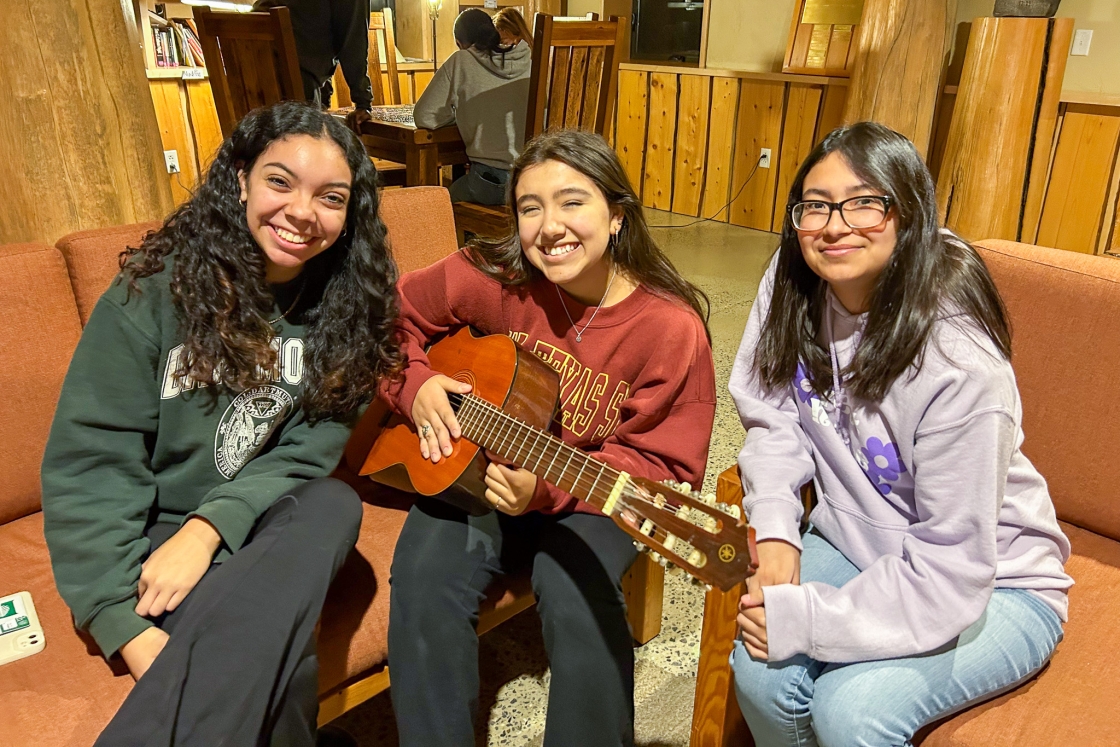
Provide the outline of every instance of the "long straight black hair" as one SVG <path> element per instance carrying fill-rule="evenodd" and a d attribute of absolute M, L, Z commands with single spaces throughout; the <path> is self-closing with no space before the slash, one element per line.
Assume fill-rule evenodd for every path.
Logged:
<path fill-rule="evenodd" d="M 658 295 L 677 299 L 692 309 L 707 327 L 710 304 L 704 292 L 683 278 L 653 240 L 646 222 L 642 206 L 616 153 L 600 135 L 584 131 L 560 130 L 542 134 L 530 141 L 511 169 L 507 189 L 507 203 L 513 217 L 510 235 L 495 241 L 477 239 L 468 244 L 467 255 L 481 271 L 507 285 L 521 285 L 543 277 L 542 273 L 528 261 L 523 252 L 517 227 L 516 190 L 519 179 L 526 169 L 551 160 L 565 164 L 590 179 L 604 196 L 610 208 L 622 212 L 623 222 L 615 240 L 607 247 L 610 261 L 637 282 Z"/>
<path fill-rule="evenodd" d="M 835 129 L 813 150 L 797 172 L 790 191 L 781 238 L 771 305 L 755 353 L 755 367 L 764 386 L 774 389 L 787 385 L 794 378 L 798 364 L 803 364 L 814 391 L 823 396 L 832 388 L 830 355 L 819 342 L 827 285 L 806 263 L 787 209 L 800 200 L 808 172 L 828 155 L 839 154 L 858 177 L 870 187 L 893 198 L 898 220 L 897 246 L 874 284 L 866 327 L 850 366 L 842 373 L 852 393 L 864 401 L 880 402 L 897 378 L 913 365 L 919 366 L 934 325 L 940 317 L 964 314 L 988 337 L 1007 360 L 1011 355 L 1011 335 L 1004 305 L 982 259 L 970 245 L 940 227 L 933 178 L 911 142 L 901 134 L 877 123 L 863 122 Z"/>

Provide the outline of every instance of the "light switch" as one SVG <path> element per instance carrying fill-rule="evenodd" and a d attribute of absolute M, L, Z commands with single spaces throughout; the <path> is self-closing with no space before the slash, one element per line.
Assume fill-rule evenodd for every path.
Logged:
<path fill-rule="evenodd" d="M 1080 29 L 1075 31 L 1070 53 L 1071 56 L 1088 56 L 1093 32 L 1091 29 Z"/>

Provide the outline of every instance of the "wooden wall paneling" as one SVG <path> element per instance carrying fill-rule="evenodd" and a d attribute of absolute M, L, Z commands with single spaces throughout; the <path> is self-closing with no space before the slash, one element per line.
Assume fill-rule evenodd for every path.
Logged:
<path fill-rule="evenodd" d="M 191 129 L 194 138 L 195 148 L 200 175 L 205 173 L 223 141 L 222 134 L 211 87 L 207 80 L 199 81 L 184 81 Z"/>
<path fill-rule="evenodd" d="M 843 116 L 848 93 L 848 86 L 838 85 L 826 85 L 822 93 L 822 100 L 820 104 L 820 112 L 814 142 L 814 146 L 824 139 L 831 131 L 843 123 Z"/>
<path fill-rule="evenodd" d="M 1033 126 L 1039 103 L 1039 86 L 1046 57 L 1049 22 L 1045 19 L 1021 18 L 978 18 L 973 24 L 937 186 L 941 220 L 968 240 L 992 238 L 1017 240 L 1034 137 Z"/>
<path fill-rule="evenodd" d="M 956 103 L 956 93 L 944 92 L 941 97 L 935 116 L 934 125 L 931 135 L 930 153 L 927 159 L 927 164 L 934 181 L 938 180 L 945 153 L 948 136 Z"/>
<path fill-rule="evenodd" d="M 1107 254 L 1113 252 L 1118 243 L 1117 230 L 1120 225 L 1120 214 L 1118 210 L 1120 206 L 1120 153 L 1118 153 L 1114 162 L 1112 179 L 1109 191 L 1106 199 L 1104 216 L 1102 222 L 1102 229 L 1095 248 L 1095 254 Z M 1120 118 L 1120 108 L 1115 113 Z"/>
<path fill-rule="evenodd" d="M 679 99 L 672 201 L 672 212 L 698 217 L 704 182 L 704 171 L 707 149 L 712 78 L 698 75 L 681 75 L 679 83 Z"/>
<path fill-rule="evenodd" d="M 648 114 L 648 73 L 637 71 L 620 71 L 619 78 L 618 113 L 614 119 L 617 123 L 614 147 L 619 156 L 633 189 L 641 198 Z"/>
<path fill-rule="evenodd" d="M 150 89 L 161 137 L 163 150 L 176 150 L 181 170 L 180 174 L 168 174 L 171 191 L 175 204 L 180 204 L 190 198 L 191 192 L 198 183 L 199 169 L 194 145 L 194 141 L 187 116 L 186 96 L 178 79 L 150 80 Z"/>
<path fill-rule="evenodd" d="M 1020 240 L 1026 243 L 1035 243 L 1042 210 L 1052 150 L 1054 146 L 1060 96 L 1075 22 L 1073 18 L 1054 19 L 1051 28 L 1050 51 L 1042 85 L 1041 102 L 1036 121 L 1029 176 L 1028 188 L 1021 223 Z"/>
<path fill-rule="evenodd" d="M 956 15 L 957 0 L 865 0 L 859 31 L 844 119 L 848 123 L 867 120 L 880 122 L 909 137 L 923 156 L 928 154 L 935 109 L 939 98 Z"/>
<path fill-rule="evenodd" d="M 643 205 L 662 210 L 671 210 L 672 201 L 673 172 L 677 114 L 678 76 L 674 73 L 654 73 L 650 75 L 649 114 L 647 149 L 643 174 Z"/>
<path fill-rule="evenodd" d="M 52 244 L 62 235 L 78 230 L 161 218 L 174 206 L 163 165 L 159 132 L 148 91 L 142 47 L 130 4 L 115 0 L 53 3 L 0 1 L 0 154 L 0 243 L 37 241 Z"/>
<path fill-rule="evenodd" d="M 1113 208 L 1115 215 L 1109 246 L 1106 251 L 1111 254 L 1115 254 L 1120 255 L 1120 194 L 1118 194 L 1116 203 Z"/>
<path fill-rule="evenodd" d="M 712 84 L 708 142 L 700 217 L 728 222 L 732 169 L 732 155 L 735 151 L 735 137 L 739 98 L 739 78 L 713 77 Z"/>
<path fill-rule="evenodd" d="M 781 232 L 785 217 L 785 209 L 790 188 L 798 169 L 815 145 L 815 138 L 822 95 L 822 87 L 790 83 L 787 98 L 781 140 L 781 149 L 776 160 L 772 159 L 772 169 L 778 170 L 773 212 L 770 231 Z"/>
<path fill-rule="evenodd" d="M 741 190 L 730 206 L 730 223 L 763 231 L 770 231 L 775 198 L 777 171 L 772 160 L 781 152 L 782 125 L 786 83 L 743 79 L 741 84 L 731 190 L 732 195 Z M 772 151 L 771 168 L 757 168 L 761 148 L 768 148 Z"/>
<path fill-rule="evenodd" d="M 418 71 L 413 74 L 413 93 L 416 100 L 418 100 L 430 83 L 434 75 L 434 72 L 422 71 Z"/>
<path fill-rule="evenodd" d="M 1098 241 L 1120 141 L 1120 117 L 1108 116 L 1089 107 L 1070 106 L 1066 110 L 1038 230 L 1037 244 L 1085 253 L 1095 253 Z"/>

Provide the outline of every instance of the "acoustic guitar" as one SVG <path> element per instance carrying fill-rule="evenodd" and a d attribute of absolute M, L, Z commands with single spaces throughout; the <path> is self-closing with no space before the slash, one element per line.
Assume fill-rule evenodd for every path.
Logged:
<path fill-rule="evenodd" d="M 391 412 L 385 404 L 375 403 L 363 419 L 359 451 L 373 441 L 358 468 L 359 454 L 348 453 L 348 461 L 360 474 L 405 491 L 440 497 L 476 515 L 492 510 L 483 499 L 487 451 L 532 473 L 602 511 L 646 549 L 654 551 L 663 565 L 676 564 L 701 581 L 727 591 L 753 573 L 758 565 L 754 531 L 743 522 L 739 505 L 718 504 L 713 496 L 699 496 L 688 484 L 658 483 L 611 467 L 547 432 L 559 402 L 559 376 L 550 366 L 503 335 L 479 336 L 466 327 L 434 343 L 427 352 L 431 369 L 472 386 L 471 394 L 448 393 L 462 432 L 451 453 L 434 464 L 420 455 L 416 430 L 410 420 Z"/>

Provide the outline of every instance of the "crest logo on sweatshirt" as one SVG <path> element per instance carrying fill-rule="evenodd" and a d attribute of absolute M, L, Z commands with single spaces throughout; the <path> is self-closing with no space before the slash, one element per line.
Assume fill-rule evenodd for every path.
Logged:
<path fill-rule="evenodd" d="M 249 389 L 238 395 L 224 412 L 215 435 L 215 463 L 218 470 L 226 479 L 231 479 L 259 452 L 270 436 L 278 423 L 283 423 L 295 405 L 292 396 L 282 388 L 270 384 Z"/>

